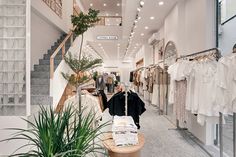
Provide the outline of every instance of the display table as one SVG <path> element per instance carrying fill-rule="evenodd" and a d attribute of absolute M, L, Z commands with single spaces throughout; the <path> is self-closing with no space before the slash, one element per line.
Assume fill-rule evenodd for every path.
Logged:
<path fill-rule="evenodd" d="M 145 141 L 144 135 L 140 133 L 138 133 L 138 136 L 139 144 L 134 146 L 130 146 L 118 147 L 116 146 L 113 139 L 112 138 L 112 133 L 106 133 L 103 142 L 103 144 L 108 151 L 109 155 L 109 157 L 140 157 L 140 153 L 142 148 L 143 148 Z"/>

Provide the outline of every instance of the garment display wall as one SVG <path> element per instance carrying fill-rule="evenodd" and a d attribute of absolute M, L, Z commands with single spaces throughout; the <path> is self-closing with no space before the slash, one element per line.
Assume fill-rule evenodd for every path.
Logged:
<path fill-rule="evenodd" d="M 0 107 L 1 105 L 0 115 L 26 115 L 26 0 L 0 0 Z"/>

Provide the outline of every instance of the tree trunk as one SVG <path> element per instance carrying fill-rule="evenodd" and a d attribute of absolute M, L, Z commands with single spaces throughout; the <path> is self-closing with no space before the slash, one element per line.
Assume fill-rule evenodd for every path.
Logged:
<path fill-rule="evenodd" d="M 81 60 L 82 54 L 82 50 L 83 42 L 84 38 L 83 40 L 84 37 L 82 33 L 82 35 L 81 42 L 79 56 L 79 60 Z"/>

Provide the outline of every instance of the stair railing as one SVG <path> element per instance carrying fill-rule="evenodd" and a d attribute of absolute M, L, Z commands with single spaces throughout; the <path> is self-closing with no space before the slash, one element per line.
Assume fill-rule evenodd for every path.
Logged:
<path fill-rule="evenodd" d="M 61 49 L 62 53 L 62 59 L 64 59 L 65 53 L 66 44 L 69 39 L 70 41 L 71 46 L 73 42 L 73 33 L 74 27 L 72 31 L 71 29 L 68 34 L 62 42 L 53 53 L 50 58 L 50 79 L 53 79 L 54 75 L 54 61 L 56 56 L 60 51 Z"/>

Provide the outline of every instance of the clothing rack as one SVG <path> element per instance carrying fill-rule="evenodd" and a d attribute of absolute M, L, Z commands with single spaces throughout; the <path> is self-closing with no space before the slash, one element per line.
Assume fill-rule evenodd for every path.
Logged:
<path fill-rule="evenodd" d="M 222 56 L 218 48 L 213 48 L 209 49 L 198 52 L 188 55 L 184 55 L 177 58 L 176 61 L 180 59 L 182 59 L 195 56 L 206 53 L 208 53 L 215 50 L 215 52 L 218 58 L 220 58 Z"/>
<path fill-rule="evenodd" d="M 186 58 L 200 55 L 208 53 L 212 51 L 215 51 L 216 57 L 217 62 L 222 56 L 218 48 L 210 48 L 212 49 L 208 49 L 203 51 L 198 52 L 188 55 L 181 56 L 176 59 L 177 62 L 179 59 L 183 59 Z M 223 149 L 223 115 L 220 111 L 219 116 L 219 141 L 220 153 L 220 157 L 223 157 L 224 156 Z M 236 119 L 236 113 L 234 113 L 234 120 L 233 125 L 234 133 L 233 138 L 236 139 L 236 132 L 235 134 L 236 126 L 236 122 L 235 117 Z M 235 139 L 234 142 L 234 156 L 236 156 L 236 148 Z"/>

